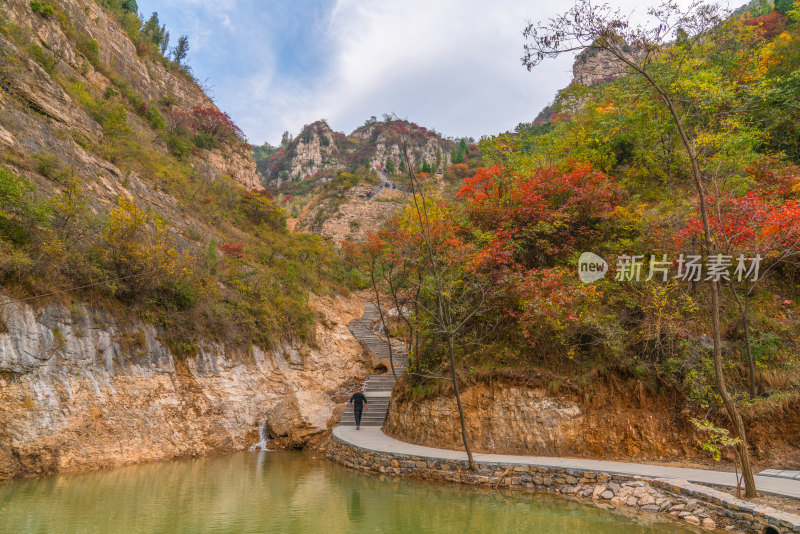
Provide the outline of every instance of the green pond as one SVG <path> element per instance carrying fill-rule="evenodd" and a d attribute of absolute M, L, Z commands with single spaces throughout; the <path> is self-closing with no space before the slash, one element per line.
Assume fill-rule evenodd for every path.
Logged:
<path fill-rule="evenodd" d="M 546 494 L 490 490 L 364 474 L 336 465 L 310 453 L 278 452 L 251 452 L 226 456 L 124 467 L 105 471 L 22 480 L 0 485 L 0 533 L 336 533 L 359 532 L 401 533 L 464 533 L 479 532 L 516 533 L 646 533 L 659 534 L 691 532 L 672 522 L 631 518 L 616 512 Z"/>

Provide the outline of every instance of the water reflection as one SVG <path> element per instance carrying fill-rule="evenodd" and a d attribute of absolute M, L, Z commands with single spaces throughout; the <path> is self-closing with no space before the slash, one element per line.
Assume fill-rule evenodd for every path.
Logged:
<path fill-rule="evenodd" d="M 351 471 L 305 453 L 257 452 L 220 457 L 127 467 L 101 472 L 43 478 L 0 485 L 0 532 L 27 533 L 276 533 L 349 533 L 353 532 L 440 533 L 524 532 L 622 534 L 634 533 L 662 534 L 682 532 L 680 525 L 662 522 L 645 523 L 591 506 L 546 495 L 503 492 L 410 480 L 379 477 Z"/>

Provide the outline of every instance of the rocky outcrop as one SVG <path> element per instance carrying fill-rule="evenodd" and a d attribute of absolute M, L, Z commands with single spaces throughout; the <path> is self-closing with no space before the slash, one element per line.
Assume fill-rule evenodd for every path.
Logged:
<path fill-rule="evenodd" d="M 326 198 L 313 202 L 301 215 L 294 227 L 294 231 L 317 233 L 337 246 L 344 240 L 352 242 L 361 242 L 365 240 L 368 232 L 374 232 L 390 217 L 399 210 L 409 195 L 398 190 L 382 189 L 376 196 L 366 201 L 367 194 L 372 190 L 368 187 L 358 186 L 345 191 L 342 195 Z"/>
<path fill-rule="evenodd" d="M 204 161 L 215 173 L 219 177 L 235 183 L 248 190 L 263 190 L 256 167 L 256 162 L 246 149 L 235 147 L 224 146 L 206 151 L 204 155 Z"/>
<path fill-rule="evenodd" d="M 625 65 L 612 54 L 606 50 L 602 50 L 590 47 L 583 51 L 577 56 L 573 65 L 573 81 L 584 86 L 590 86 L 611 81 L 625 73 Z"/>
<path fill-rule="evenodd" d="M 296 443 L 328 427 L 332 410 L 329 396 L 373 368 L 346 326 L 364 310 L 357 299 L 315 298 L 312 303 L 323 319 L 317 329 L 317 347 L 286 342 L 270 351 L 254 347 L 245 349 L 214 342 L 201 343 L 193 357 L 178 359 L 162 340 L 160 329 L 131 319 L 122 320 L 106 310 L 78 304 L 68 306 L 56 303 L 37 307 L 12 300 L 0 309 L 0 444 L 0 480 L 20 476 L 89 469 L 130 463 L 245 449 L 257 441 L 259 426 L 268 418 L 273 429 L 294 437 Z"/>
<path fill-rule="evenodd" d="M 346 165 L 334 140 L 334 133 L 325 122 L 320 121 L 305 127 L 289 149 L 286 160 L 283 162 L 286 167 L 285 171 L 289 179 L 293 179 L 316 174 L 325 169 L 343 169 Z"/>
<path fill-rule="evenodd" d="M 438 169 L 441 173 L 448 164 L 453 144 L 435 132 L 407 121 L 392 120 L 383 122 L 373 121 L 359 127 L 348 136 L 334 131 L 323 120 L 305 126 L 297 136 L 283 148 L 271 154 L 268 161 L 261 161 L 259 166 L 264 170 L 264 178 L 269 185 L 278 188 L 284 183 L 312 177 L 327 170 L 351 170 L 363 166 L 384 167 L 390 160 L 398 170 L 402 161 L 401 146 L 403 138 L 409 143 L 409 160 L 414 168 L 425 162 L 434 165 L 439 162 Z"/>
<path fill-rule="evenodd" d="M 324 432 L 329 429 L 336 406 L 329 396 L 320 391 L 312 391 L 304 390 L 295 392 L 284 397 L 268 411 L 266 418 L 268 434 L 272 437 L 287 437 L 289 446 L 302 447 L 310 437 Z"/>
<path fill-rule="evenodd" d="M 566 451 L 574 451 L 583 438 L 587 417 L 579 403 L 553 397 L 545 389 L 512 386 L 504 387 L 472 386 L 463 392 L 469 436 L 475 450 L 483 452 L 536 455 L 564 455 Z M 446 448 L 458 447 L 460 442 L 460 424 L 453 399 L 448 396 L 423 401 L 407 402 L 393 400 L 385 428 L 388 433 L 400 440 Z"/>
<path fill-rule="evenodd" d="M 404 122 L 386 127 L 386 123 L 374 123 L 361 126 L 352 133 L 350 137 L 364 144 L 375 148 L 369 155 L 369 165 L 383 167 L 390 159 L 398 169 L 402 160 L 400 134 L 409 140 L 410 149 L 408 154 L 411 165 L 415 168 L 425 162 L 435 165 L 438 158 L 439 166 L 436 172 L 443 172 L 449 163 L 451 143 L 444 141 L 439 135 L 411 123 Z"/>
<path fill-rule="evenodd" d="M 213 102 L 194 81 L 184 74 L 170 70 L 163 64 L 138 53 L 135 45 L 113 17 L 94 2 L 87 0 L 53 0 L 58 13 L 49 17 L 43 17 L 32 10 L 27 0 L 10 0 L 0 4 L 0 18 L 32 35 L 29 47 L 39 47 L 42 57 L 52 60 L 52 72 L 90 88 L 100 94 L 124 84 L 128 91 L 150 105 L 168 100 L 175 109 L 185 111 L 197 107 L 217 109 Z M 73 165 L 77 173 L 92 176 L 100 168 L 102 175 L 115 174 L 116 169 L 112 163 L 92 161 L 80 144 L 84 139 L 94 143 L 102 136 L 102 129 L 52 78 L 47 71 L 7 38 L 0 34 L 0 53 L 4 59 L 0 65 L 0 149 L 29 153 L 41 151 L 58 155 L 65 164 Z M 226 147 L 221 153 L 208 152 L 199 158 L 208 179 L 228 179 L 247 189 L 262 189 L 252 156 L 247 150 Z M 96 50 L 96 62 L 86 60 L 86 46 Z M 81 50 L 78 40 L 84 43 Z"/>

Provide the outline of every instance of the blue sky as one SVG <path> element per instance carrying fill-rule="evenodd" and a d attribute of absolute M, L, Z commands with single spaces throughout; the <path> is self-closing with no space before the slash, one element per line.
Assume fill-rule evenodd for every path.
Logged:
<path fill-rule="evenodd" d="M 190 48 L 188 61 L 197 77 L 207 85 L 217 105 L 232 116 L 253 144 L 277 143 L 285 129 L 295 135 L 303 125 L 324 118 L 336 130 L 348 133 L 371 116 L 393 113 L 450 136 L 479 136 L 513 129 L 518 122 L 532 120 L 541 108 L 551 101 L 556 91 L 570 83 L 572 58 L 565 57 L 547 62 L 528 73 L 520 64 L 523 41 L 521 32 L 527 20 L 542 20 L 567 7 L 566 3 L 537 0 L 350 0 L 327 1 L 299 0 L 139 0 L 139 11 L 146 17 L 155 10 L 170 33 L 172 47 L 181 33 L 189 35 Z M 626 5 L 635 5 L 634 0 L 623 0 Z"/>

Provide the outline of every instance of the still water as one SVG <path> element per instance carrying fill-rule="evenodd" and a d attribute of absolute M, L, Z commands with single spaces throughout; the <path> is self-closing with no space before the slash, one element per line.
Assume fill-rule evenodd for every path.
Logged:
<path fill-rule="evenodd" d="M 251 452 L 226 456 L 124 467 L 105 471 L 19 481 L 0 485 L 0 533 L 362 533 L 525 533 L 660 534 L 690 532 L 673 523 L 639 521 L 610 511 L 548 495 L 486 490 L 439 483 L 381 477 L 352 471 L 308 453 L 276 452 Z"/>

